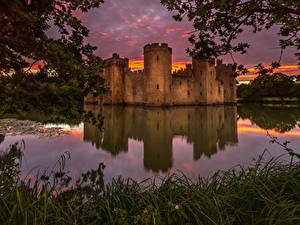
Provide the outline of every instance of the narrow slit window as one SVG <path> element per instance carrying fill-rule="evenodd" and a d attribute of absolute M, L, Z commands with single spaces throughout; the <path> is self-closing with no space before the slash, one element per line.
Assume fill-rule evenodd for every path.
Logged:
<path fill-rule="evenodd" d="M 157 84 L 156 89 L 159 90 L 159 84 Z"/>
<path fill-rule="evenodd" d="M 159 61 L 159 56 L 157 56 L 157 61 Z"/>

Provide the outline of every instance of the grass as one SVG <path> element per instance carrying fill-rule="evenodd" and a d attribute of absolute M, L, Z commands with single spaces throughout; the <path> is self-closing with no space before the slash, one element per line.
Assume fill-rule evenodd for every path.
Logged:
<path fill-rule="evenodd" d="M 264 156 L 260 156 L 253 166 L 248 168 L 240 167 L 223 172 L 219 171 L 209 178 L 199 178 L 193 181 L 182 175 L 175 174 L 161 178 L 153 178 L 138 182 L 131 179 L 126 180 L 120 177 L 114 180 L 109 184 L 104 184 L 103 175 L 104 165 L 100 164 L 98 170 L 92 170 L 84 174 L 76 183 L 71 181 L 68 173 L 64 172 L 64 165 L 67 159 L 68 155 L 61 156 L 57 163 L 58 167 L 56 171 L 51 171 L 50 175 L 40 174 L 37 180 L 21 179 L 19 170 L 22 154 L 20 145 L 13 145 L 10 150 L 0 157 L 0 224 L 126 224 L 191 224 L 216 225 L 229 224 L 233 225 L 260 224 L 300 224 L 300 164 L 293 159 L 300 156 L 287 147 L 288 143 L 279 143 L 275 137 L 270 140 L 280 145 L 289 153 L 291 160 L 288 164 L 277 159 L 273 159 L 267 162 L 262 161 Z"/>
<path fill-rule="evenodd" d="M 236 99 L 238 100 L 236 101 L 241 102 L 255 102 L 276 103 L 299 103 L 300 99 L 296 97 L 265 97 L 260 98 L 262 99 L 250 100 L 240 97 Z"/>

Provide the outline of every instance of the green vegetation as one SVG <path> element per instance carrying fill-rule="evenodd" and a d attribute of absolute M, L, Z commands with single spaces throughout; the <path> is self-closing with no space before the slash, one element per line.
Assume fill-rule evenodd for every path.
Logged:
<path fill-rule="evenodd" d="M 256 67 L 258 76 L 252 81 L 248 84 L 242 84 L 238 86 L 237 91 L 237 95 L 240 99 L 238 100 L 245 102 L 261 102 L 265 101 L 268 102 L 272 101 L 277 102 L 279 101 L 284 102 L 299 101 L 300 97 L 300 84 L 293 81 L 294 77 L 285 75 L 281 73 L 274 73 L 273 69 L 277 67 L 275 66 L 270 69 L 266 69 L 260 65 Z"/>
<path fill-rule="evenodd" d="M 84 38 L 88 36 L 89 30 L 81 24 L 81 21 L 77 18 L 76 13 L 83 13 L 95 7 L 99 7 L 103 0 L 32 0 L 29 1 L 19 0 L 14 1 L 4 1 L 0 10 L 1 17 L 0 22 L 1 29 L 0 34 L 0 114 L 16 114 L 21 116 L 24 114 L 30 114 L 34 111 L 39 111 L 43 114 L 57 114 L 53 120 L 77 121 L 83 111 L 83 97 L 89 93 L 97 95 L 104 91 L 103 87 L 104 83 L 102 78 L 100 78 L 99 73 L 102 69 L 102 60 L 93 54 L 95 47 L 85 43 Z M 40 65 L 39 72 L 34 73 L 31 69 L 34 64 Z M 49 36 L 50 32 L 56 35 Z"/>
<path fill-rule="evenodd" d="M 158 180 L 148 179 L 141 182 L 137 182 L 131 179 L 125 180 L 120 177 L 114 180 L 109 184 L 104 183 L 103 175 L 104 165 L 100 164 L 98 169 L 86 172 L 75 184 L 64 170 L 64 166 L 69 155 L 65 154 L 59 158 L 57 165 L 57 170 L 49 173 L 43 173 L 33 180 L 29 178 L 20 179 L 20 166 L 22 155 L 20 146 L 14 144 L 9 151 L 1 155 L 0 160 L 0 224 L 7 224 L 92 224 L 212 224 L 217 225 L 228 224 L 242 225 L 251 224 L 300 224 L 300 194 L 299 190 L 300 180 L 300 164 L 292 159 L 300 156 L 287 147 L 287 142 L 282 144 L 278 142 L 276 138 L 272 138 L 272 142 L 279 144 L 289 153 L 291 160 L 288 164 L 273 159 L 267 162 L 262 161 L 264 156 L 260 156 L 254 165 L 246 169 L 240 167 L 224 172 L 219 172 L 207 179 L 202 178 L 192 181 L 181 175 L 171 175 Z"/>
<path fill-rule="evenodd" d="M 57 77 L 42 76 L 42 74 L 36 75 L 29 73 L 30 74 L 22 73 L 17 73 L 10 76 L 2 76 L 0 79 L 0 87 L 1 91 L 0 98 L 1 103 L 0 110 L 0 114 L 14 114 L 21 118 L 31 116 L 33 120 L 42 120 L 42 122 L 47 122 L 42 118 L 36 114 L 46 115 L 44 117 L 51 121 L 51 120 L 59 122 L 70 122 L 71 124 L 80 122 L 81 116 L 83 112 L 83 102 L 84 90 L 81 88 L 79 83 L 74 80 L 67 82 L 60 81 Z M 35 119 L 34 115 L 37 116 Z"/>

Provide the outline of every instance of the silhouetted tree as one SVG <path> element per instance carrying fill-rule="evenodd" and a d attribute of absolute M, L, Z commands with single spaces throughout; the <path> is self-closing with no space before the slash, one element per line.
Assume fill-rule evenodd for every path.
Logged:
<path fill-rule="evenodd" d="M 280 44 L 281 48 L 284 49 L 289 46 L 295 46 L 299 51 L 300 47 L 300 1 L 290 0 L 201 0 L 161 0 L 161 3 L 171 10 L 177 13 L 174 18 L 180 21 L 183 17 L 187 17 L 193 24 L 194 30 L 189 40 L 193 44 L 193 49 L 187 49 L 191 55 L 201 58 L 216 57 L 230 53 L 237 52 L 244 54 L 249 47 L 249 43 L 245 42 L 239 42 L 235 41 L 238 37 L 245 29 L 246 27 L 250 27 L 255 34 L 263 29 L 269 29 L 274 26 L 279 26 L 280 30 L 277 34 L 282 37 Z M 300 62 L 300 53 L 297 53 L 298 59 Z"/>
<path fill-rule="evenodd" d="M 86 87 L 86 92 L 93 92 L 100 91 L 101 81 L 98 77 L 98 73 L 101 69 L 101 59 L 92 54 L 96 48 L 88 44 L 84 43 L 84 38 L 88 36 L 89 31 L 76 16 L 76 13 L 82 12 L 86 12 L 92 8 L 99 7 L 103 0 L 6 0 L 2 0 L 0 8 L 0 72 L 7 72 L 13 69 L 17 73 L 33 63 L 38 62 L 44 65 L 43 70 L 54 70 L 56 75 L 63 81 L 74 79 L 81 83 L 81 88 Z M 97 85 L 91 86 L 83 86 L 89 78 L 98 81 Z M 50 31 L 56 35 L 49 36 Z M 96 84 L 93 82 L 88 82 L 88 84 Z"/>

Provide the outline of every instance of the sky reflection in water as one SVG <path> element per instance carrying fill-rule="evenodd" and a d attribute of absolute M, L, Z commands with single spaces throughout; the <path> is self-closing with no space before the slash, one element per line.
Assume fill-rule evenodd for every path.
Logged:
<path fill-rule="evenodd" d="M 266 136 L 267 132 L 278 137 L 280 141 L 291 140 L 291 147 L 298 151 L 300 144 L 300 130 L 297 124 L 300 117 L 298 108 L 274 107 L 267 107 L 260 105 L 245 105 L 241 106 L 180 107 L 165 109 L 145 109 L 141 107 L 106 107 L 102 108 L 89 106 L 85 109 L 98 113 L 102 112 L 105 118 L 105 131 L 101 132 L 93 125 L 85 123 L 72 130 L 72 135 L 49 139 L 32 136 L 7 136 L 0 145 L 0 149 L 5 149 L 11 144 L 24 139 L 26 144 L 22 169 L 24 175 L 29 174 L 34 175 L 38 169 L 52 168 L 60 155 L 67 151 L 71 152 L 71 159 L 67 164 L 67 168 L 76 177 L 81 173 L 98 166 L 101 161 L 106 165 L 105 171 L 105 178 L 109 180 L 120 175 L 141 180 L 157 174 L 162 175 L 180 170 L 192 178 L 198 175 L 206 176 L 218 170 L 228 169 L 239 164 L 248 165 L 252 163 L 253 158 L 257 158 L 265 148 L 270 149 L 265 158 L 280 155 L 284 153 L 279 146 L 269 143 L 270 138 Z"/>

